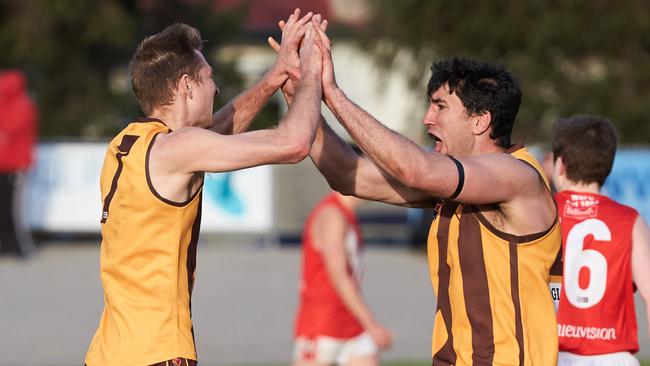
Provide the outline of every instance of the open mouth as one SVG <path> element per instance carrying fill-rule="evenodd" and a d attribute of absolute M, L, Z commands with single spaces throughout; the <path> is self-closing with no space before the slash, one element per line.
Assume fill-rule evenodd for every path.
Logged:
<path fill-rule="evenodd" d="M 442 140 L 438 137 L 435 135 L 431 133 L 429 133 L 430 138 L 431 137 L 435 144 L 434 149 L 436 152 L 440 152 L 442 147 Z"/>

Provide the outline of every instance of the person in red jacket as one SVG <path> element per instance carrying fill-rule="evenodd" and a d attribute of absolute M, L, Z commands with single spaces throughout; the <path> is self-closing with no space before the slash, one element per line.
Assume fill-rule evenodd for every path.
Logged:
<path fill-rule="evenodd" d="M 20 224 L 19 201 L 26 173 L 33 163 L 33 148 L 36 137 L 37 121 L 38 115 L 36 106 L 26 92 L 26 83 L 24 75 L 19 70 L 7 70 L 0 73 L 0 254 L 8 254 L 20 257 L 25 257 L 33 251 L 34 245 L 25 229 Z"/>

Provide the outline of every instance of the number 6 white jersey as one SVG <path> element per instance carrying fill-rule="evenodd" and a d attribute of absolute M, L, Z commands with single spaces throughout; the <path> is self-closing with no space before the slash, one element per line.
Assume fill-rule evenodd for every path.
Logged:
<path fill-rule="evenodd" d="M 638 352 L 637 330 L 633 296 L 633 285 L 631 265 L 632 231 L 638 212 L 632 208 L 618 203 L 603 195 L 572 191 L 562 191 L 555 195 L 560 216 L 563 247 L 563 281 L 557 317 L 560 350 L 582 355 L 593 355 L 625 351 Z"/>

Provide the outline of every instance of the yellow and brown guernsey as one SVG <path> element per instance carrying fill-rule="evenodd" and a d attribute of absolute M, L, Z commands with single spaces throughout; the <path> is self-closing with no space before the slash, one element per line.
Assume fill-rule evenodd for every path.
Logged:
<path fill-rule="evenodd" d="M 428 242 L 428 255 L 430 275 L 437 300 L 432 346 L 432 365 L 556 365 L 558 341 L 555 311 L 549 287 L 552 276 L 561 276 L 561 236 L 558 220 L 546 231 L 530 235 L 518 236 L 499 231 L 487 221 L 478 206 L 445 201 L 430 230 Z M 518 147 L 509 151 L 512 155 L 533 167 L 548 186 L 540 166 L 524 148 Z M 555 277 L 554 282 L 562 278 Z"/>
<path fill-rule="evenodd" d="M 103 208 L 101 218 L 102 241 L 100 259 L 101 280 L 104 290 L 104 308 L 100 323 L 86 356 L 86 365 L 148 365 L 178 357 L 196 360 L 196 356 L 191 317 L 191 302 L 201 210 L 201 189 L 186 202 L 172 202 L 161 197 L 152 186 L 148 169 L 149 153 L 157 135 L 171 132 L 160 120 L 145 119 L 130 124 L 110 142 L 106 155 L 100 179 Z"/>

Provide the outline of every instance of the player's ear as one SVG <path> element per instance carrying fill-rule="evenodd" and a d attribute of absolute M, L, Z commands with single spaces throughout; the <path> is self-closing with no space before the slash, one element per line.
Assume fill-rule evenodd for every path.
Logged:
<path fill-rule="evenodd" d="M 179 93 L 187 96 L 192 99 L 192 88 L 190 82 L 190 78 L 188 74 L 183 74 L 178 80 L 176 88 Z"/>
<path fill-rule="evenodd" d="M 491 123 L 491 113 L 488 111 L 484 111 L 484 112 L 471 116 L 470 119 L 472 126 L 473 133 L 476 135 L 480 135 L 488 131 Z"/>

